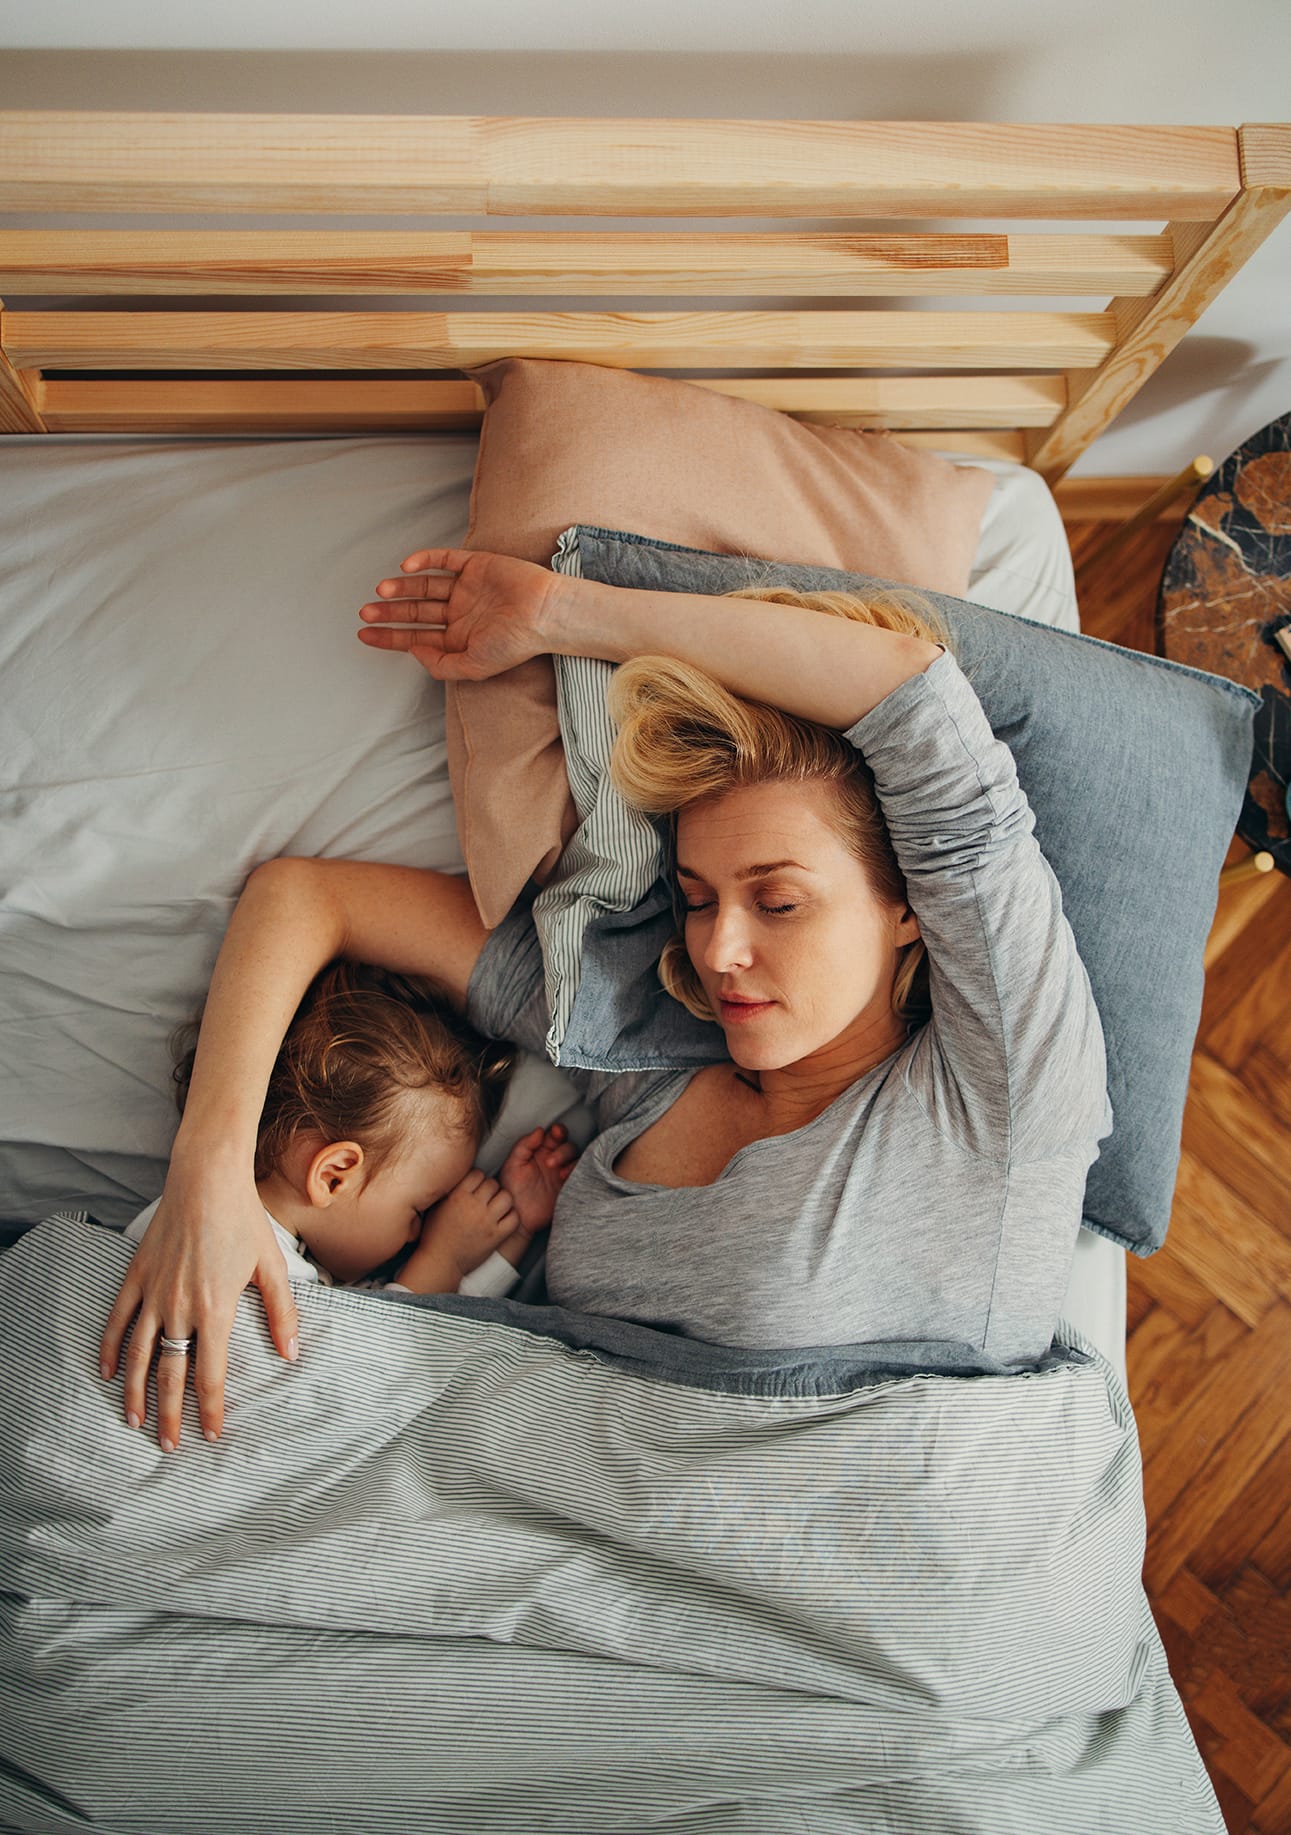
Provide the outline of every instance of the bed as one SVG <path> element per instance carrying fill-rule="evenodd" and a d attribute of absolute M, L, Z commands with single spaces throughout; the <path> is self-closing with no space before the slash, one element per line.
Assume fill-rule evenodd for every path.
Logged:
<path fill-rule="evenodd" d="M 90 1376 L 97 1327 L 125 1260 L 117 1230 L 158 1191 L 172 1131 L 166 1038 L 200 998 L 232 900 L 256 860 L 292 851 L 463 869 L 442 690 L 401 659 L 355 654 L 353 611 L 409 547 L 464 539 L 487 388 L 453 373 L 513 356 L 676 378 L 806 426 L 884 429 L 909 448 L 991 471 L 962 597 L 1065 633 L 1079 623 L 1054 483 L 1288 207 L 1291 129 L 1001 128 L 933 124 L 412 120 L 11 114 L 0 121 L 0 398 L 6 746 L 1 1207 L 13 1245 L 0 1260 L 0 1618 L 0 1817 L 19 1830 L 372 1829 L 1080 1828 L 1129 1803 L 1142 1830 L 1220 1827 L 1139 1586 L 1143 1503 L 1124 1375 L 1124 1253 L 1113 1228 L 1083 1231 L 1062 1338 L 1033 1380 L 986 1369 L 938 1379 L 901 1346 L 841 1355 L 725 1353 L 527 1303 L 308 1295 L 309 1367 L 282 1386 L 249 1302 L 238 1319 L 227 1442 L 169 1462 L 120 1427 L 113 1396 Z M 527 1061 L 485 1163 L 537 1118 L 586 1125 L 558 1068 Z M 355 214 L 447 218 L 435 231 L 351 227 Z M 1096 310 L 998 310 L 1027 295 L 1107 301 Z M 471 219 L 538 217 L 550 228 L 479 229 Z M 212 229 L 216 213 L 274 224 Z"/>

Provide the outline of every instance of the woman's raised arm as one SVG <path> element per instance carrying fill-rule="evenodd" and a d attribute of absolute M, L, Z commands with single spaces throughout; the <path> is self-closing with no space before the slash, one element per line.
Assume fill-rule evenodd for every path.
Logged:
<path fill-rule="evenodd" d="M 735 598 L 625 589 L 557 575 L 527 562 L 473 551 L 435 549 L 408 556 L 402 576 L 380 582 L 377 599 L 361 608 L 362 640 L 372 646 L 410 652 L 437 680 L 482 679 L 541 653 L 599 657 L 616 663 L 644 654 L 665 654 L 701 668 L 736 694 L 845 731 L 903 682 L 927 669 L 941 648 L 919 638 L 794 607 Z"/>
<path fill-rule="evenodd" d="M 115 1375 L 125 1335 L 133 1322 L 123 1390 L 127 1417 L 135 1426 L 144 1422 L 148 1370 L 161 1337 L 196 1340 L 195 1356 L 163 1355 L 157 1365 L 158 1437 L 166 1451 L 179 1445 L 183 1395 L 191 1362 L 205 1437 L 215 1439 L 222 1430 L 228 1342 L 238 1297 L 249 1283 L 260 1287 L 274 1344 L 285 1358 L 296 1354 L 297 1317 L 283 1260 L 256 1192 L 253 1170 L 258 1123 L 273 1065 L 289 1022 L 310 980 L 328 962 L 341 955 L 398 971 L 434 976 L 451 999 L 464 1004 L 468 981 L 486 934 L 466 881 L 432 871 L 337 861 L 276 860 L 254 871 L 233 914 L 212 976 L 183 1120 L 175 1142 L 162 1201 L 126 1274 L 103 1336 L 100 1362 L 105 1379 Z"/>

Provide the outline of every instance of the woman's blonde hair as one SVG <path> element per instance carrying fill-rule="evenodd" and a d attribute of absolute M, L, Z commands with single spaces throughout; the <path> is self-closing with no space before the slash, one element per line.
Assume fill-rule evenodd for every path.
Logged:
<path fill-rule="evenodd" d="M 641 656 L 621 665 L 611 683 L 609 708 L 619 728 L 611 760 L 612 781 L 626 802 L 645 813 L 672 817 L 687 807 L 736 789 L 772 782 L 821 782 L 833 790 L 839 832 L 880 900 L 901 907 L 907 903 L 905 884 L 875 792 L 873 775 L 858 752 L 835 730 L 767 705 L 739 699 L 701 669 L 665 656 Z M 839 592 L 804 593 L 780 588 L 750 588 L 726 596 L 817 611 L 949 646 L 948 634 L 934 607 L 916 593 L 879 588 L 863 597 Z M 677 900 L 678 931 L 665 948 L 657 971 L 665 990 L 696 1016 L 709 1021 L 715 1017 L 685 947 L 683 913 Z M 894 980 L 892 1005 L 913 1027 L 926 1019 L 930 1009 L 926 950 L 921 938 L 902 947 Z"/>

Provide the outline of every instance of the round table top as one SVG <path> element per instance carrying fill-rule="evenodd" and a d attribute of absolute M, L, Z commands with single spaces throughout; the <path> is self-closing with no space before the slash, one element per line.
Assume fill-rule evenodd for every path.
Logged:
<path fill-rule="evenodd" d="M 1224 460 L 1201 490 L 1167 557 L 1157 607 L 1162 652 L 1171 660 L 1226 676 L 1259 693 L 1252 772 L 1237 832 L 1250 846 L 1271 852 L 1281 869 L 1291 874 L 1291 822 L 1287 802 L 1291 763 L 1291 662 L 1272 638 L 1278 628 L 1291 629 L 1291 412 L 1264 427 Z"/>

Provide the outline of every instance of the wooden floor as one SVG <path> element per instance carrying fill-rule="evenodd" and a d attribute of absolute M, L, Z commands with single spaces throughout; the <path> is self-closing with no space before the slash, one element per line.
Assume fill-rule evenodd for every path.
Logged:
<path fill-rule="evenodd" d="M 1275 872 L 1224 891 L 1211 938 L 1205 1000 L 1194 1060 L 1175 1205 L 1167 1247 L 1146 1262 L 1130 1257 L 1128 1366 L 1143 1451 L 1148 1532 L 1145 1580 L 1176 1680 L 1232 1835 L 1291 1835 L 1291 1294 L 1291 881 Z M 1157 523 L 1131 539 L 1115 557 L 1091 567 L 1079 586 L 1082 622 L 1089 634 L 1153 652 L 1156 587 L 1175 528 Z M 1068 530 L 1074 559 L 1092 552 L 1108 526 L 1071 523 Z"/>

